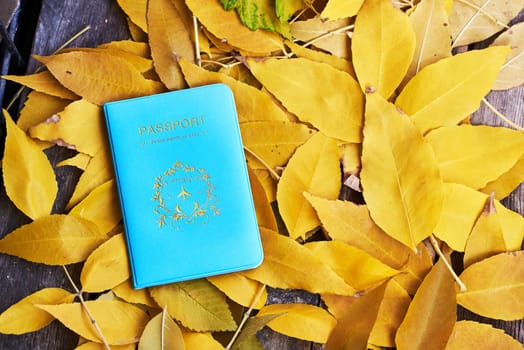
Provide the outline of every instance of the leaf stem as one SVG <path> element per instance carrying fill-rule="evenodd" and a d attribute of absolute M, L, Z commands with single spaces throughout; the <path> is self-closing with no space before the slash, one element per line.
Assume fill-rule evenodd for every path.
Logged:
<path fill-rule="evenodd" d="M 82 294 L 81 290 L 77 287 L 67 269 L 66 266 L 62 265 L 66 275 L 70 283 L 74 289 L 79 300 L 84 310 L 89 318 L 103 345 L 106 350 L 111 350 L 111 349 L 99 326 L 97 322 L 94 318 L 87 306 Z"/>
<path fill-rule="evenodd" d="M 244 313 L 243 317 L 235 333 L 225 348 L 225 350 L 230 350 L 236 340 L 240 334 L 242 329 L 249 318 L 251 313 L 254 308 L 255 304 L 257 303 L 265 289 L 266 285 L 262 284 L 257 292 L 257 293 L 252 301 L 250 306 L 248 310 Z"/>
<path fill-rule="evenodd" d="M 467 289 L 466 285 L 463 283 L 453 269 L 446 257 L 443 253 L 439 246 L 437 241 L 433 234 L 430 235 L 430 240 L 433 247 L 448 269 L 459 286 L 461 292 L 465 292 Z"/>
<path fill-rule="evenodd" d="M 264 167 L 268 170 L 277 181 L 281 179 L 279 178 L 282 177 L 275 172 L 268 164 L 255 153 L 251 150 L 248 147 L 244 146 L 243 149 L 254 157 L 259 161 L 261 162 Z"/>
<path fill-rule="evenodd" d="M 202 67 L 202 61 L 200 53 L 199 42 L 198 19 L 193 15 L 193 25 L 194 29 L 195 45 L 195 50 L 196 60 L 199 67 Z"/>
<path fill-rule="evenodd" d="M 524 132 L 524 128 L 511 121 L 510 119 L 505 116 L 500 112 L 492 105 L 488 102 L 486 98 L 483 98 L 483 102 L 494 114 L 505 122 L 512 127 L 517 130 Z"/>
<path fill-rule="evenodd" d="M 310 40 L 304 44 L 303 43 L 303 47 L 307 47 L 315 43 L 316 42 L 326 38 L 335 34 L 338 34 L 349 30 L 354 28 L 354 24 L 346 26 L 330 31 L 329 31 L 321 35 Z"/>

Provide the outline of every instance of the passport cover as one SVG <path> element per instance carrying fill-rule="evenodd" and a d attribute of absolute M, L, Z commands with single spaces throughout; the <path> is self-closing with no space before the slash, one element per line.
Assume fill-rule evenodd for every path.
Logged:
<path fill-rule="evenodd" d="M 104 109 L 124 224 L 134 287 L 139 288 L 226 273 L 253 268 L 261 263 L 263 255 L 233 96 L 229 88 L 221 83 L 104 104 Z"/>

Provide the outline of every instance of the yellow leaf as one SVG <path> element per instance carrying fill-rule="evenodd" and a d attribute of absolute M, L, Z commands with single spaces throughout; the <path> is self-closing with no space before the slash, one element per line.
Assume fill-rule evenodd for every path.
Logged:
<path fill-rule="evenodd" d="M 95 224 L 87 220 L 69 215 L 48 215 L 39 218 L 28 224 L 22 226 L 12 232 L 0 240 L 0 252 L 11 255 L 17 256 L 29 261 L 49 265 L 66 265 L 84 261 L 95 248 L 108 238 L 106 235 L 101 234 Z"/>
<path fill-rule="evenodd" d="M 101 108 L 84 100 L 80 100 L 71 103 L 61 112 L 50 117 L 42 123 L 32 127 L 28 130 L 30 135 L 41 140 L 52 142 L 60 146 L 64 146 L 92 156 L 96 154 L 99 149 L 106 146 L 107 134 Z"/>
<path fill-rule="evenodd" d="M 283 314 L 267 323 L 268 327 L 277 332 L 291 337 L 319 343 L 325 343 L 336 324 L 335 318 L 322 308 L 313 305 L 303 304 L 272 304 L 264 307 L 258 312 L 257 317 L 276 314 Z"/>
<path fill-rule="evenodd" d="M 500 35 L 490 46 L 505 45 L 511 47 L 512 50 L 503 66 L 502 66 L 498 76 L 492 88 L 494 90 L 503 90 L 515 87 L 524 84 L 524 76 L 523 72 L 524 68 L 524 23 L 518 23 L 509 28 L 509 29 Z"/>
<path fill-rule="evenodd" d="M 201 349 L 210 350 L 224 350 L 224 347 L 218 342 L 214 339 L 210 333 L 188 332 L 184 331 L 183 334 L 184 339 L 186 348 L 186 350 L 203 350 Z"/>
<path fill-rule="evenodd" d="M 522 344 L 518 341 L 507 334 L 503 330 L 495 328 L 490 325 L 468 320 L 464 320 L 456 323 L 451 334 L 445 349 L 446 350 L 522 350 Z"/>
<path fill-rule="evenodd" d="M 52 209 L 58 189 L 54 171 L 47 157 L 34 142 L 14 123 L 6 110 L 3 109 L 7 130 L 4 155 L 2 165 L 3 179 L 6 192 L 11 201 L 25 214 L 32 219 L 41 217 L 50 213 Z"/>
<path fill-rule="evenodd" d="M 396 107 L 377 94 L 368 94 L 367 100 L 362 157 L 361 181 L 364 196 L 372 218 L 384 231 L 407 246 L 414 249 L 416 245 L 430 235 L 439 219 L 443 200 L 442 182 L 433 151 L 407 116 L 399 113 Z"/>
<path fill-rule="evenodd" d="M 85 170 L 91 158 L 89 155 L 83 153 L 79 153 L 74 156 L 63 160 L 59 162 L 55 165 L 58 167 L 67 166 L 72 166 L 77 168 L 81 170 Z"/>
<path fill-rule="evenodd" d="M 524 0 L 518 0 L 506 1 L 502 0 L 470 0 L 466 1 L 453 1 L 453 6 L 450 15 L 450 28 L 454 43 L 454 47 L 465 45 L 483 40 L 500 31 L 510 22 L 510 20 L 517 16 L 524 6 Z"/>
<path fill-rule="evenodd" d="M 346 310 L 355 302 L 362 296 L 358 294 L 351 296 L 344 296 L 332 294 L 322 294 L 321 298 L 330 313 L 338 320 L 342 318 L 346 314 Z"/>
<path fill-rule="evenodd" d="M 167 307 L 169 314 L 189 329 L 197 331 L 230 331 L 235 329 L 236 325 L 228 306 L 224 294 L 205 279 L 200 279 L 155 287 L 150 289 L 151 295 L 158 305 Z"/>
<path fill-rule="evenodd" d="M 308 59 L 315 62 L 324 63 L 331 65 L 332 67 L 345 72 L 352 76 L 353 78 L 357 78 L 356 77 L 353 67 L 352 62 L 346 59 L 320 51 L 307 48 L 307 47 L 296 44 L 290 41 L 286 41 L 286 46 L 288 46 L 297 57 Z"/>
<path fill-rule="evenodd" d="M 114 41 L 102 44 L 98 46 L 98 48 L 107 49 L 118 50 L 132 54 L 138 56 L 145 58 L 151 58 L 150 48 L 147 43 L 139 42 L 131 40 L 121 40 L 119 41 Z"/>
<path fill-rule="evenodd" d="M 117 0 L 118 4 L 121 8 L 129 17 L 133 23 L 137 25 L 142 30 L 147 34 L 147 21 L 146 17 L 147 5 L 147 0 Z"/>
<path fill-rule="evenodd" d="M 401 269 L 406 263 L 411 250 L 388 235 L 375 224 L 370 217 L 369 212 L 367 207 L 363 205 L 357 205 L 349 201 L 329 200 L 313 196 L 305 196 L 313 206 L 317 213 L 324 228 L 332 239 L 341 241 L 358 248 L 366 252 L 394 269 Z M 341 218 L 353 218 L 350 220 L 341 220 Z"/>
<path fill-rule="evenodd" d="M 113 288 L 129 278 L 130 274 L 126 244 L 124 234 L 121 233 L 114 236 L 110 239 L 102 244 L 89 255 L 82 269 L 80 279 L 83 291 L 90 292 L 101 292 Z"/>
<path fill-rule="evenodd" d="M 128 17 L 126 20 L 127 20 L 128 29 L 131 37 L 134 41 L 147 43 L 148 40 L 147 33 L 143 30 Z M 144 12 L 147 6 L 146 2 L 145 5 L 141 0 L 140 5 L 144 4 Z M 144 18 L 145 16 L 145 11 L 144 13 Z"/>
<path fill-rule="evenodd" d="M 479 108 L 481 100 L 489 91 L 509 51 L 509 47 L 493 47 L 488 49 L 470 51 L 447 58 L 442 59 L 435 63 L 428 65 L 410 80 L 396 99 L 396 105 L 411 117 L 415 124 L 423 134 L 430 130 L 438 127 L 455 125 Z"/>
<path fill-rule="evenodd" d="M 181 57 L 179 63 L 187 83 L 192 87 L 216 83 L 223 83 L 229 86 L 232 90 L 234 95 L 239 121 L 241 122 L 261 120 L 274 120 L 287 121 L 288 119 L 284 111 L 275 104 L 268 95 L 254 87 L 234 79 L 224 74 L 206 70 L 197 66 Z"/>
<path fill-rule="evenodd" d="M 110 156 L 107 149 L 103 148 L 95 154 L 88 164 L 76 185 L 75 189 L 65 209 L 70 209 L 82 200 L 96 188 L 109 180 L 113 177 L 113 170 Z"/>
<path fill-rule="evenodd" d="M 229 44 L 235 47 L 250 53 L 266 54 L 271 52 L 280 50 L 282 47 L 282 40 L 280 36 L 275 33 L 262 30 L 252 31 L 243 25 L 235 11 L 225 11 L 219 0 L 186 0 L 187 5 L 191 11 L 198 19 L 203 26 L 221 40 L 223 39 Z"/>
<path fill-rule="evenodd" d="M 414 56 L 403 82 L 406 82 L 419 72 L 423 67 L 436 62 L 441 59 L 451 56 L 451 38 L 449 30 L 448 16 L 445 7 L 445 0 L 424 0 L 419 3 L 414 11 L 409 18 L 416 36 L 416 44 Z"/>
<path fill-rule="evenodd" d="M 261 228 L 260 230 L 264 252 L 264 261 L 258 268 L 243 272 L 248 277 L 254 279 L 272 287 L 281 288 L 303 289 L 313 293 L 325 293 L 345 295 L 353 295 L 356 291 L 345 283 L 335 272 L 309 250 L 289 237 L 280 235 L 274 232 Z"/>
<path fill-rule="evenodd" d="M 183 335 L 179 327 L 167 313 L 164 308 L 164 311 L 152 318 L 145 327 L 138 344 L 138 350 L 185 350 L 185 345 Z"/>
<path fill-rule="evenodd" d="M 145 73 L 153 69 L 153 63 L 151 59 L 145 58 L 123 50 L 107 48 L 76 48 L 74 49 L 61 51 L 61 53 L 72 52 L 80 52 L 95 53 L 99 53 L 103 55 L 110 55 L 124 59 L 128 63 L 135 67 L 140 73 Z"/>
<path fill-rule="evenodd" d="M 444 191 L 444 200 L 441 215 L 438 223 L 434 230 L 434 234 L 441 240 L 446 242 L 449 247 L 456 251 L 463 252 L 468 238 L 476 220 L 482 211 L 486 201 L 487 196 L 468 187 L 460 184 L 449 183 L 445 183 L 443 187 Z"/>
<path fill-rule="evenodd" d="M 44 57 L 44 56 L 37 57 L 39 61 L 43 62 L 49 70 L 63 85 L 88 101 L 99 105 L 111 101 L 157 93 L 164 91 L 162 84 L 144 78 L 138 70 L 124 59 L 110 54 L 97 52 L 85 52 L 79 51 Z"/>
<path fill-rule="evenodd" d="M 435 264 L 431 271 L 424 280 L 414 297 L 408 309 L 405 317 L 398 329 L 395 340 L 397 348 L 404 349 L 443 349 L 451 333 L 456 320 L 456 296 L 454 281 L 452 276 L 442 260 Z"/>
<path fill-rule="evenodd" d="M 495 201 L 495 207 L 498 214 L 504 237 L 506 248 L 510 251 L 516 251 L 520 250 L 524 237 L 524 217 L 520 214 L 504 207 L 499 201 Z"/>
<path fill-rule="evenodd" d="M 211 283 L 229 297 L 233 301 L 243 306 L 248 308 L 252 306 L 256 309 L 259 309 L 264 306 L 267 300 L 267 292 L 265 288 L 256 303 L 254 299 L 259 293 L 260 288 L 264 286 L 258 282 L 248 278 L 240 273 L 235 273 L 231 274 L 228 274 L 210 277 L 207 278 Z"/>
<path fill-rule="evenodd" d="M 370 288 L 399 273 L 399 271 L 393 269 L 361 250 L 339 241 L 319 241 L 306 244 L 305 247 L 309 248 L 314 254 L 327 264 L 344 279 L 347 284 L 358 290 L 364 290 Z"/>
<path fill-rule="evenodd" d="M 510 195 L 524 180 L 524 157 L 523 155 L 508 171 L 501 175 L 496 179 L 487 183 L 480 191 L 484 193 L 489 194 L 494 193 L 496 199 L 500 200 Z"/>
<path fill-rule="evenodd" d="M 121 345 L 137 343 L 142 332 L 146 324 L 149 319 L 146 313 L 139 308 L 124 302 L 114 301 L 96 300 L 98 301 L 86 301 L 85 305 L 96 322 L 105 338 L 110 345 Z M 47 312 L 56 318 L 69 329 L 90 341 L 101 342 L 100 338 L 86 312 L 80 303 L 72 303 L 74 304 L 50 305 L 37 305 L 37 307 Z"/>
<path fill-rule="evenodd" d="M 387 99 L 399 85 L 407 71 L 412 60 L 415 49 L 415 34 L 411 26 L 408 16 L 393 6 L 390 0 L 366 0 L 362 6 L 356 18 L 352 42 L 353 65 L 361 87 L 363 91 L 376 91 Z"/>
<path fill-rule="evenodd" d="M 415 251 L 410 251 L 408 261 L 405 267 L 403 268 L 402 273 L 394 277 L 394 280 L 411 295 L 414 295 L 422 282 L 433 266 L 433 256 L 432 256 L 423 242 L 420 242 Z"/>
<path fill-rule="evenodd" d="M 466 286 L 467 290 L 457 295 L 457 302 L 464 307 L 482 316 L 496 319 L 507 320 L 517 320 L 524 317 L 524 303 L 521 302 L 524 298 L 524 251 L 509 253 L 503 253 L 483 260 L 470 266 L 459 276 Z"/>
<path fill-rule="evenodd" d="M 278 227 L 274 213 L 266 195 L 264 188 L 258 177 L 256 175 L 249 167 L 248 172 L 250 183 L 251 190 L 253 197 L 257 219 L 258 225 L 274 231 L 278 231 Z"/>
<path fill-rule="evenodd" d="M 369 343 L 383 347 L 395 347 L 395 343 L 394 341 L 397 329 L 403 320 L 409 306 L 411 299 L 407 292 L 398 284 L 394 281 L 390 281 L 387 285 L 378 313 L 375 323 L 369 337 Z"/>
<path fill-rule="evenodd" d="M 159 308 L 155 301 L 151 298 L 147 289 L 134 289 L 132 285 L 131 280 L 127 280 L 112 289 L 113 293 L 118 297 L 130 303 L 143 305 L 147 306 L 151 308 Z"/>
<path fill-rule="evenodd" d="M 385 292 L 386 285 L 385 283 L 380 286 L 368 292 L 355 300 L 352 304 L 348 306 L 343 315 L 337 320 L 338 322 L 330 336 L 325 346 L 325 350 L 338 350 L 342 349 L 361 350 L 366 350 L 369 336 L 377 317 L 378 311 Z"/>
<path fill-rule="evenodd" d="M 342 153 L 341 160 L 343 171 L 344 176 L 353 175 L 358 175 L 360 171 L 361 167 L 361 154 L 362 148 L 360 143 L 347 143 L 349 144 L 344 144 L 339 147 Z"/>
<path fill-rule="evenodd" d="M 267 170 L 257 169 L 252 169 L 254 173 L 257 177 L 261 184 L 264 189 L 267 198 L 270 203 L 274 202 L 276 200 L 277 184 L 275 180 Z"/>
<path fill-rule="evenodd" d="M 298 148 L 286 167 L 278 184 L 277 197 L 280 213 L 291 238 L 305 237 L 307 233 L 319 226 L 320 222 L 313 208 L 302 194 L 305 192 L 329 199 L 336 199 L 340 190 L 340 168 L 338 156 L 338 150 L 335 140 L 327 137 L 321 133 L 317 133 L 302 146 Z"/>
<path fill-rule="evenodd" d="M 46 71 L 38 73 L 23 76 L 7 75 L 2 76 L 3 79 L 10 80 L 16 82 L 29 88 L 33 90 L 63 99 L 70 100 L 74 100 L 79 99 L 77 95 L 61 85 L 53 76 L 50 72 Z"/>
<path fill-rule="evenodd" d="M 183 20 L 181 15 L 171 0 L 150 0 L 148 3 L 148 10 L 147 14 L 149 41 L 155 69 L 164 85 L 171 90 L 180 89 L 184 87 L 185 83 L 177 61 L 180 56 L 194 62 L 195 53 L 194 46 L 190 38 L 190 34 L 192 27 L 187 28 Z"/>
<path fill-rule="evenodd" d="M 342 18 L 351 17 L 355 16 L 360 8 L 364 1 L 365 0 L 329 0 L 326 6 L 321 13 L 320 16 L 323 20 L 327 19 L 331 21 Z"/>
<path fill-rule="evenodd" d="M 291 31 L 293 38 L 305 42 L 307 47 L 309 42 L 310 43 L 317 47 L 330 53 L 337 57 L 341 58 L 350 59 L 351 57 L 350 46 L 350 40 L 346 32 L 351 28 L 351 20 L 347 18 L 331 21 L 324 21 L 319 17 L 315 17 L 310 19 L 291 23 Z"/>
<path fill-rule="evenodd" d="M 271 59 L 261 62 L 250 60 L 248 62 L 250 69 L 255 76 L 288 110 L 296 115 L 301 121 L 310 123 L 322 132 L 328 136 L 351 142 L 360 142 L 362 135 L 362 124 L 363 96 L 356 81 L 348 74 L 338 70 L 326 64 L 316 62 L 301 58 L 294 59 Z"/>
<path fill-rule="evenodd" d="M 71 101 L 62 99 L 35 91 L 31 91 L 28 95 L 17 121 L 17 124 L 21 130 L 26 131 L 32 126 L 36 125 L 43 122 L 54 114 L 64 110 L 64 109 Z"/>
<path fill-rule="evenodd" d="M 524 136 L 522 132 L 502 127 L 495 127 L 480 125 L 462 125 L 440 128 L 429 133 L 425 139 L 431 146 L 436 157 L 444 181 L 464 184 L 474 189 L 481 189 L 489 182 L 494 180 L 512 168 L 523 155 L 524 151 Z"/>
<path fill-rule="evenodd" d="M 97 225 L 102 233 L 108 233 L 119 223 L 122 218 L 116 186 L 114 180 L 109 180 L 96 188 L 83 200 L 74 207 L 70 212 L 71 215 L 74 215 L 91 221 Z"/>
<path fill-rule="evenodd" d="M 464 268 L 466 268 L 472 264 L 499 253 L 506 252 L 506 247 L 502 229 L 498 214 L 496 211 L 494 202 L 492 197 L 490 197 L 485 204 L 484 210 L 476 222 L 470 234 L 465 247 L 464 262 Z"/>
<path fill-rule="evenodd" d="M 104 344 L 88 341 L 76 347 L 74 350 L 107 350 L 107 349 Z M 128 344 L 126 345 L 122 345 L 118 346 L 114 345 L 111 346 L 111 350 L 135 350 L 136 346 L 136 344 Z"/>
<path fill-rule="evenodd" d="M 56 304 L 69 303 L 73 302 L 75 296 L 67 291 L 59 288 L 44 288 L 24 298 L 4 311 L 0 316 L 0 333 L 7 334 L 22 334 L 36 331 L 46 326 L 52 322 L 55 318 L 33 305 L 37 304 Z"/>
<path fill-rule="evenodd" d="M 247 148 L 258 157 L 262 159 L 273 170 L 280 166 L 284 166 L 288 161 L 297 148 L 303 144 L 316 132 L 303 124 L 280 121 L 260 121 L 258 122 L 247 122 L 239 124 L 242 136 L 243 144 Z M 253 157 L 255 164 L 257 158 Z M 245 154 L 249 158 L 250 153 Z M 254 165 L 250 164 L 253 169 Z"/>
<path fill-rule="evenodd" d="M 267 315 L 249 318 L 242 329 L 242 330 L 230 348 L 235 349 L 263 350 L 263 346 L 257 338 L 256 333 L 266 326 L 268 322 L 278 317 L 281 314 L 271 314 Z"/>

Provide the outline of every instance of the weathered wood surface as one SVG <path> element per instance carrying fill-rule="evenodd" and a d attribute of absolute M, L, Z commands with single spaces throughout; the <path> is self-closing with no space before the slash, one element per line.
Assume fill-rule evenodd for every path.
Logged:
<path fill-rule="evenodd" d="M 83 47 L 92 47 L 104 42 L 127 38 L 128 34 L 124 15 L 113 0 L 80 1 L 76 0 L 43 0 L 32 49 L 33 54 L 48 55 L 77 32 L 89 24 L 93 28 L 74 42 L 72 46 Z M 71 290 L 62 269 L 33 264 L 17 258 L 0 254 L 0 312 L 30 293 L 45 287 L 62 287 Z M 77 343 L 77 337 L 55 321 L 49 326 L 38 332 L 20 336 L 0 335 L 0 349 L 73 349 Z M 486 98 L 503 113 L 519 124 L 524 126 L 524 86 L 507 91 L 492 93 Z M 265 328 L 258 336 L 266 349 L 291 349 L 295 350 L 322 349 L 321 345 L 289 338 L 275 333 Z M 6 234 L 29 220 L 15 208 L 6 196 L 3 186 L 0 186 L 0 238 Z M 57 169 L 57 176 L 61 190 L 54 208 L 55 212 L 62 212 L 80 173 L 71 170 Z M 269 302 L 274 303 L 294 302 L 319 304 L 320 300 L 318 296 L 299 291 L 286 291 L 270 290 Z M 464 310 L 459 310 L 459 318 L 473 319 L 491 323 L 517 338 L 520 342 L 524 343 L 524 321 L 506 322 L 483 319 Z M 524 187 L 520 186 L 505 202 L 507 206 L 524 215 Z M 484 106 L 473 117 L 473 122 L 488 124 L 500 124 L 499 120 Z M 48 154 L 53 164 L 67 157 L 71 153 L 54 147 Z M 33 72 L 38 63 L 31 59 L 26 72 Z M 78 276 L 79 269 L 77 265 L 70 270 Z M 524 20 L 524 12 L 519 17 L 520 21 Z"/>

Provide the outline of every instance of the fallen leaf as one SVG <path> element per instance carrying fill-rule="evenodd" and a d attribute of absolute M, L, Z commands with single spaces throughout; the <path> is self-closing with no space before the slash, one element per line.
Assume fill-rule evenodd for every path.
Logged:
<path fill-rule="evenodd" d="M 490 325 L 468 320 L 464 320 L 456 323 L 451 334 L 447 344 L 444 350 L 491 350 L 495 349 L 514 350 L 522 350 L 522 344 L 507 334 L 502 330 L 495 328 Z"/>
<path fill-rule="evenodd" d="M 149 58 L 142 57 L 122 50 L 107 48 L 74 48 L 76 49 L 64 50 L 60 53 L 76 52 L 99 53 L 103 55 L 110 55 L 124 59 L 128 63 L 137 69 L 140 73 L 145 74 L 153 69 L 153 61 Z"/>
<path fill-rule="evenodd" d="M 453 329 L 456 319 L 456 296 L 454 281 L 452 276 L 442 260 L 435 264 L 431 271 L 424 280 L 415 295 L 408 309 L 405 317 L 398 329 L 395 339 L 396 347 L 402 349 L 443 349 Z"/>
<path fill-rule="evenodd" d="M 95 301 L 86 301 L 85 305 L 96 322 L 105 338 L 110 345 L 122 345 L 126 344 L 137 343 L 144 328 L 149 319 L 146 313 L 137 307 L 120 301 L 113 301 L 97 300 Z M 73 304 L 49 305 L 35 305 L 40 309 L 45 311 L 57 319 L 68 328 L 86 339 L 97 342 L 101 342 L 100 338 L 86 312 L 80 303 L 71 303 Z"/>
<path fill-rule="evenodd" d="M 62 99 L 42 93 L 35 91 L 31 91 L 27 96 L 17 121 L 17 124 L 21 130 L 26 131 L 32 126 L 39 124 L 58 112 L 63 111 L 65 107 L 71 103 L 71 101 Z"/>
<path fill-rule="evenodd" d="M 496 179 L 487 183 L 480 191 L 487 194 L 494 193 L 495 199 L 501 200 L 505 198 L 511 194 L 524 180 L 524 155 L 515 163 L 513 167 L 503 174 Z"/>
<path fill-rule="evenodd" d="M 425 278 L 432 268 L 433 266 L 433 256 L 431 255 L 424 242 L 420 242 L 415 251 L 410 250 L 408 260 L 401 273 L 394 277 L 393 279 L 407 291 L 410 295 L 414 295 Z"/>
<path fill-rule="evenodd" d="M 494 90 L 504 90 L 518 86 L 524 83 L 524 45 L 522 44 L 524 41 L 524 23 L 519 23 L 514 25 L 500 35 L 491 45 L 492 46 L 505 45 L 511 47 L 511 52 L 507 58 L 506 62 L 502 66 L 498 76 L 492 88 Z"/>
<path fill-rule="evenodd" d="M 145 58 L 151 58 L 151 54 L 149 45 L 147 43 L 130 40 L 122 40 L 118 41 L 113 41 L 99 45 L 98 48 L 105 49 L 119 50 L 125 52 L 138 56 Z"/>
<path fill-rule="evenodd" d="M 147 21 L 146 17 L 147 7 L 147 0 L 117 0 L 118 4 L 121 8 L 129 17 L 133 23 L 137 25 L 140 29 L 147 33 L 148 28 L 147 27 Z"/>
<path fill-rule="evenodd" d="M 408 116 L 400 113 L 393 105 L 377 94 L 368 94 L 364 130 L 364 141 L 362 147 L 362 162 L 361 179 L 363 194 L 373 220 L 388 234 L 412 249 L 431 234 L 439 219 L 443 200 L 442 182 L 436 160 L 431 148 L 425 141 Z"/>
<path fill-rule="evenodd" d="M 268 322 L 266 326 L 277 332 L 292 337 L 318 343 L 325 343 L 337 322 L 336 319 L 325 310 L 317 306 L 305 304 L 273 304 L 262 307 L 256 317 L 267 315 L 280 315 Z"/>
<path fill-rule="evenodd" d="M 185 345 L 183 335 L 179 327 L 164 310 L 149 321 L 145 327 L 138 344 L 138 350 L 185 350 Z"/>
<path fill-rule="evenodd" d="M 324 63 L 331 65 L 332 67 L 347 73 L 356 79 L 356 76 L 353 67 L 352 62 L 346 59 L 326 53 L 321 51 L 310 49 L 304 46 L 302 46 L 290 41 L 286 41 L 286 46 L 288 46 L 297 57 L 302 58 L 308 59 L 315 62 Z"/>
<path fill-rule="evenodd" d="M 74 350 L 107 350 L 107 349 L 104 344 L 88 341 L 76 347 Z M 111 346 L 111 350 L 135 350 L 136 346 L 136 344 L 128 344 L 126 345 L 113 345 Z"/>
<path fill-rule="evenodd" d="M 7 75 L 3 75 L 2 78 L 8 80 L 16 82 L 29 88 L 33 90 L 63 99 L 70 100 L 75 100 L 79 97 L 74 93 L 67 89 L 58 82 L 48 70 L 43 72 L 23 76 Z"/>
<path fill-rule="evenodd" d="M 73 302 L 75 296 L 64 289 L 58 288 L 43 288 L 22 299 L 8 308 L 0 314 L 0 333 L 7 334 L 22 334 L 36 331 L 50 324 L 55 319 L 51 315 L 35 306 L 35 304 L 56 304 L 69 303 Z"/>
<path fill-rule="evenodd" d="M 524 317 L 524 305 L 522 301 L 524 297 L 524 252 L 520 251 L 511 253 L 502 253 L 483 260 L 470 266 L 459 276 L 468 289 L 464 292 L 457 294 L 457 303 L 479 315 L 491 318 L 505 320 L 517 320 Z"/>
<path fill-rule="evenodd" d="M 265 327 L 267 323 L 276 318 L 280 316 L 280 314 L 270 314 L 262 316 L 252 317 L 248 319 L 244 327 L 235 341 L 231 347 L 232 349 L 239 350 L 263 350 L 263 347 L 258 339 L 257 340 L 256 334 L 258 331 Z"/>
<path fill-rule="evenodd" d="M 411 116 L 413 121 L 423 134 L 437 127 L 455 125 L 479 108 L 482 98 L 489 92 L 510 49 L 506 47 L 493 47 L 480 50 L 470 51 L 447 58 L 442 59 L 425 67 L 410 80 L 396 99 L 395 104 L 404 112 Z"/>
<path fill-rule="evenodd" d="M 30 218 L 35 219 L 50 214 L 58 191 L 58 186 L 56 180 L 54 171 L 47 157 L 40 149 L 31 138 L 28 137 L 13 121 L 6 110 L 2 110 L 5 118 L 7 133 L 5 144 L 5 148 L 2 165 L 3 180 L 6 192 L 9 198 L 15 205 L 19 209 Z"/>
<path fill-rule="evenodd" d="M 342 153 L 341 160 L 343 173 L 344 177 L 351 175 L 358 175 L 360 171 L 361 167 L 361 156 L 362 148 L 360 143 L 348 143 L 340 146 Z"/>
<path fill-rule="evenodd" d="M 87 220 L 68 215 L 60 215 L 56 214 L 39 217 L 32 222 L 16 229 L 0 240 L 0 252 L 19 257 L 32 262 L 50 265 L 66 265 L 84 261 L 95 248 L 108 238 L 106 235 L 100 233 L 97 226 L 93 223 Z"/>
<path fill-rule="evenodd" d="M 233 301 L 245 307 L 252 307 L 256 309 L 259 309 L 264 306 L 267 300 L 267 292 L 265 288 L 262 284 L 247 277 L 240 273 L 232 273 L 223 275 L 208 277 L 208 281 L 212 283 L 216 287 L 229 297 Z M 261 288 L 264 289 L 259 298 L 255 300 Z"/>
<path fill-rule="evenodd" d="M 489 182 L 494 180 L 511 169 L 522 156 L 524 151 L 524 133 L 502 127 L 493 127 L 481 125 L 461 125 L 439 128 L 429 133 L 425 138 L 433 150 L 444 182 L 460 183 L 475 189 L 483 188 Z"/>
<path fill-rule="evenodd" d="M 352 38 L 352 45 L 353 63 L 358 80 L 363 91 L 376 91 L 385 98 L 389 97 L 400 84 L 410 65 L 415 49 L 415 35 L 407 15 L 393 6 L 390 0 L 366 0 L 362 6 L 356 18 L 354 32 Z"/>
<path fill-rule="evenodd" d="M 516 251 L 521 250 L 522 243 L 524 238 L 524 217 L 520 214 L 505 207 L 499 202 L 495 200 L 495 207 L 498 214 L 505 241 L 506 247 L 509 251 Z"/>
<path fill-rule="evenodd" d="M 330 20 L 330 21 L 348 17 L 352 17 L 356 15 L 358 11 L 364 2 L 364 0 L 329 0 L 320 15 L 321 18 L 325 20 Z"/>
<path fill-rule="evenodd" d="M 248 168 L 248 172 L 250 183 L 251 190 L 255 207 L 255 211 L 257 218 L 257 222 L 260 227 L 263 227 L 274 231 L 278 231 L 278 226 L 273 210 L 269 201 L 267 197 L 263 186 L 259 179 L 254 172 L 254 171 Z"/>
<path fill-rule="evenodd" d="M 86 154 L 82 153 L 78 153 L 74 156 L 69 158 L 64 159 L 64 160 L 57 163 L 56 165 L 57 167 L 68 166 L 72 166 L 77 168 L 81 170 L 85 170 L 90 161 L 92 157 Z"/>
<path fill-rule="evenodd" d="M 228 306 L 224 294 L 205 279 L 199 279 L 190 281 L 171 284 L 151 288 L 150 293 L 157 304 L 163 307 L 167 307 L 168 313 L 174 318 L 179 321 L 187 328 L 192 330 L 204 332 L 209 331 L 230 331 L 235 329 L 236 325 Z"/>
<path fill-rule="evenodd" d="M 214 339 L 210 333 L 190 332 L 184 331 L 183 334 L 186 350 L 199 350 L 203 349 L 210 350 L 224 350 L 224 348 L 219 342 Z"/>
<path fill-rule="evenodd" d="M 134 289 L 134 288 L 130 279 L 126 281 L 113 288 L 112 287 L 112 292 L 119 298 L 129 303 L 134 304 L 138 304 L 147 306 L 151 308 L 159 308 L 155 301 L 151 297 L 147 289 Z"/>
<path fill-rule="evenodd" d="M 258 268 L 242 272 L 248 277 L 261 282 L 272 287 L 283 288 L 303 289 L 313 293 L 325 293 L 345 295 L 353 295 L 356 291 L 348 285 L 330 268 L 321 260 L 313 254 L 310 250 L 288 237 L 280 235 L 274 232 L 261 228 L 260 230 L 264 252 L 264 261 Z"/>
<path fill-rule="evenodd" d="M 278 184 L 277 197 L 280 212 L 291 238 L 305 237 L 307 233 L 319 226 L 320 222 L 313 208 L 302 194 L 305 192 L 330 199 L 336 199 L 340 190 L 340 167 L 338 157 L 338 149 L 335 141 L 318 132 L 302 146 L 298 148 L 288 163 Z"/>
<path fill-rule="evenodd" d="M 326 135 L 350 142 L 359 142 L 361 137 L 363 102 L 363 96 L 359 90 L 358 84 L 351 76 L 328 65 L 300 58 L 294 59 L 269 59 L 262 62 L 248 61 L 250 69 L 255 76 L 288 110 L 296 115 L 301 121 L 310 123 Z M 328 114 L 330 118 L 324 118 Z"/>
<path fill-rule="evenodd" d="M 303 0 L 275 0 L 275 11 L 277 15 L 281 21 L 288 21 L 294 13 L 295 14 L 299 10 L 303 8 L 304 6 Z"/>

